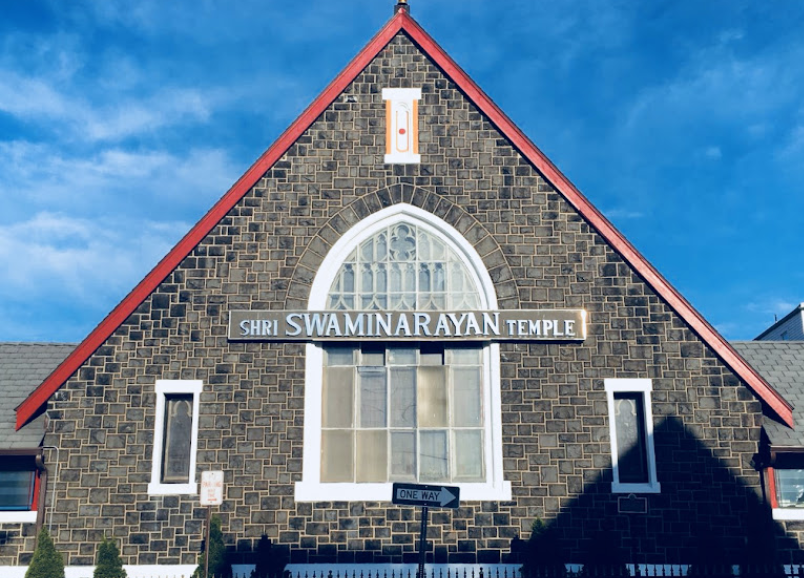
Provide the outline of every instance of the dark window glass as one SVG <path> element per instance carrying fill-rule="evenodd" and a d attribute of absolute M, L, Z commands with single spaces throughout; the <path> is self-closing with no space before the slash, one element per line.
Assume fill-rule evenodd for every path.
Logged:
<path fill-rule="evenodd" d="M 647 452 L 647 445 L 644 409 L 644 398 L 642 392 L 614 392 L 615 420 L 618 454 L 618 470 L 620 483 L 649 483 Z"/>
<path fill-rule="evenodd" d="M 0 460 L 0 510 L 30 510 L 33 502 L 33 495 L 36 477 L 36 471 L 33 457 L 5 457 Z"/>
<path fill-rule="evenodd" d="M 189 483 L 191 447 L 193 394 L 165 394 L 165 413 L 162 455 L 162 483 Z"/>

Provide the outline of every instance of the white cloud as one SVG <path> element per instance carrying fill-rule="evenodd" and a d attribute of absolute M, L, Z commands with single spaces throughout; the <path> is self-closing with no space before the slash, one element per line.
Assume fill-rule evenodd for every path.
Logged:
<path fill-rule="evenodd" d="M 745 307 L 749 312 L 771 315 L 781 318 L 795 308 L 799 303 L 788 299 L 777 297 L 769 297 L 759 301 L 755 300 L 748 303 Z"/>
<path fill-rule="evenodd" d="M 710 146 L 705 149 L 703 154 L 707 158 L 715 160 L 722 158 L 722 152 L 719 146 Z"/>
<path fill-rule="evenodd" d="M 65 115 L 78 108 L 74 103 L 69 103 L 61 93 L 49 84 L 40 79 L 24 77 L 11 70 L 0 70 L 0 110 L 24 119 L 35 118 L 40 115 L 50 118 Z"/>
<path fill-rule="evenodd" d="M 21 141 L 0 144 L 0 174 L 6 175 L 0 182 L 0 198 L 7 200 L 9 213 L 13 212 L 14 202 L 33 202 L 39 206 L 74 211 L 86 210 L 102 201 L 102 210 L 113 212 L 136 196 L 139 203 L 183 199 L 185 204 L 211 204 L 227 190 L 238 176 L 238 172 L 225 151 L 217 149 L 205 149 L 191 148 L 179 156 L 163 150 L 132 151 L 120 148 L 112 148 L 85 155 L 79 153 L 69 154 L 67 150 L 47 144 L 37 144 Z"/>
<path fill-rule="evenodd" d="M 738 56 L 725 44 L 721 43 L 691 54 L 687 64 L 673 77 L 668 78 L 660 84 L 649 86 L 640 92 L 628 108 L 624 125 L 625 130 L 654 135 L 659 125 L 664 132 L 685 135 L 684 127 L 689 127 L 697 133 L 701 132 L 701 125 L 719 122 L 740 128 L 745 135 L 760 136 L 767 130 L 767 124 L 776 120 L 775 116 L 800 100 L 800 87 L 804 79 L 804 72 L 798 67 L 788 65 L 804 58 L 804 45 L 790 46 L 785 54 L 771 53 L 760 53 L 747 57 Z"/>
<path fill-rule="evenodd" d="M 152 94 L 135 97 L 122 95 L 117 98 L 110 98 L 108 94 L 98 100 L 104 104 L 92 104 L 91 95 L 79 97 L 70 94 L 80 92 L 80 85 L 68 83 L 66 87 L 52 85 L 40 79 L 26 77 L 11 70 L 0 70 L 0 109 L 26 122 L 56 132 L 66 141 L 113 141 L 177 125 L 206 123 L 216 105 L 210 94 L 197 89 L 179 88 L 166 88 L 158 90 Z"/>
<path fill-rule="evenodd" d="M 780 149 L 776 153 L 778 159 L 782 161 L 793 161 L 798 168 L 804 156 L 804 125 L 796 125 L 790 129 L 787 140 Z"/>
<path fill-rule="evenodd" d="M 639 211 L 629 208 L 615 208 L 602 211 L 605 216 L 610 219 L 641 219 L 645 217 L 645 214 Z"/>
<path fill-rule="evenodd" d="M 181 222 L 133 222 L 125 218 L 114 218 L 101 221 L 71 217 L 64 214 L 41 212 L 27 220 L 0 227 L 0 275 L 5 280 L 0 286 L 0 297 L 13 300 L 21 294 L 26 295 L 26 300 L 39 299 L 50 301 L 74 300 L 86 303 L 124 294 L 138 282 L 189 228 L 189 224 Z"/>

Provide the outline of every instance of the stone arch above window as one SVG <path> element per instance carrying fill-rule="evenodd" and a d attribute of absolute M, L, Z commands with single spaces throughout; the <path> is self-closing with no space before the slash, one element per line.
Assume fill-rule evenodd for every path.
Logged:
<path fill-rule="evenodd" d="M 340 309 L 359 310 L 377 310 L 377 304 L 366 301 L 364 306 L 339 301 L 347 286 L 342 284 L 344 268 L 350 264 L 368 265 L 373 260 L 375 272 L 381 262 L 387 267 L 414 264 L 419 267 L 416 275 L 408 277 L 418 283 L 414 291 L 424 300 L 413 307 L 408 303 L 399 303 L 401 309 L 437 310 L 442 309 L 426 299 L 440 292 L 426 290 L 428 279 L 420 273 L 432 273 L 436 267 L 452 266 L 453 270 L 449 273 L 453 303 L 459 304 L 468 299 L 476 309 L 494 309 L 498 306 L 494 283 L 484 262 L 470 241 L 449 223 L 421 208 L 401 202 L 368 215 L 346 230 L 317 267 L 307 305 L 310 310 Z M 355 285 L 351 290 L 353 297 L 367 296 L 368 290 Z M 363 280 L 359 274 L 355 278 L 356 282 Z M 384 242 L 385 248 L 379 247 Z M 442 281 L 447 282 L 446 275 Z"/>
<path fill-rule="evenodd" d="M 333 248 L 342 244 L 344 237 L 355 233 L 355 228 L 375 221 L 380 214 L 389 219 L 390 213 L 417 214 L 416 218 L 435 224 L 436 229 L 447 231 L 447 237 L 460 237 L 462 246 L 461 255 L 471 255 L 484 274 L 488 274 L 496 285 L 491 289 L 496 295 L 488 301 L 497 301 L 500 308 L 511 309 L 519 308 L 519 294 L 515 277 L 499 245 L 484 225 L 462 207 L 426 189 L 405 183 L 400 183 L 362 196 L 333 215 L 312 239 L 297 263 L 287 288 L 286 305 L 290 308 L 301 308 L 310 306 L 310 300 L 314 294 L 312 283 L 322 279 L 320 274 L 325 262 L 333 259 Z M 338 266 L 347 255 L 339 253 L 337 260 Z M 318 305 L 319 310 L 327 307 L 323 299 Z M 322 291 L 328 292 L 328 284 Z M 322 289 L 317 284 L 316 292 Z"/>

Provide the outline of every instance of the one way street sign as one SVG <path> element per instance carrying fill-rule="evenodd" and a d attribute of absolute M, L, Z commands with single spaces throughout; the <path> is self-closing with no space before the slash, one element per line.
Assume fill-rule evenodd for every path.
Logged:
<path fill-rule="evenodd" d="M 392 503 L 396 504 L 429 507 L 459 508 L 459 487 L 436 486 L 398 483 L 394 483 L 393 488 Z"/>

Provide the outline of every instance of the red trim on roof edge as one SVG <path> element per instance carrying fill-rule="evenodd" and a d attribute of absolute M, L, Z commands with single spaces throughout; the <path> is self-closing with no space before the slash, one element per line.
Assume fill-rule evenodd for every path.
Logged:
<path fill-rule="evenodd" d="M 137 308 L 231 209 L 283 155 L 298 138 L 389 42 L 402 29 L 518 149 L 644 280 L 713 350 L 787 425 L 793 427 L 792 408 L 731 346 L 657 271 L 614 227 L 522 132 L 427 33 L 412 19 L 406 10 L 399 10 L 333 81 L 170 252 L 61 364 L 17 409 L 17 429 L 21 428 L 95 351 Z"/>

